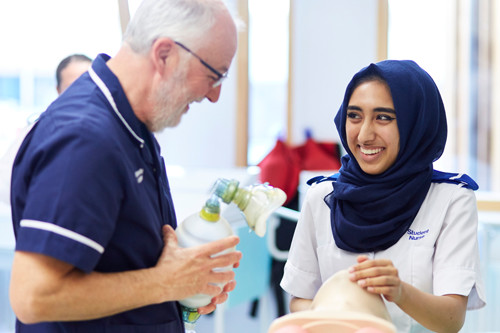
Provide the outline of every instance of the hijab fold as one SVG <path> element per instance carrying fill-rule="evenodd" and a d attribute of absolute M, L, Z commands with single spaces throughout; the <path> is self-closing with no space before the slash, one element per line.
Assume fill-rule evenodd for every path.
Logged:
<path fill-rule="evenodd" d="M 345 250 L 358 253 L 384 250 L 396 243 L 406 232 L 416 216 L 426 196 L 433 178 L 433 162 L 440 157 L 445 147 L 447 132 L 445 109 L 438 89 L 432 78 L 412 60 L 386 60 L 366 67 L 359 71 L 348 84 L 342 104 L 335 118 L 335 122 L 343 145 L 347 152 L 342 158 L 342 164 L 337 181 L 333 183 L 333 192 L 324 199 L 331 210 L 331 225 L 334 239 L 338 247 Z M 394 164 L 381 174 L 371 175 L 363 172 L 347 144 L 345 124 L 348 104 L 351 96 L 360 79 L 374 75 L 381 77 L 389 86 L 395 109 L 400 138 L 398 155 Z"/>

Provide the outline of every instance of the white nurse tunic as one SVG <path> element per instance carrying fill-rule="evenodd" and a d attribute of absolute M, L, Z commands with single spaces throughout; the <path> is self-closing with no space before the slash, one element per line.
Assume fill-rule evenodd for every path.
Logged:
<path fill-rule="evenodd" d="M 432 183 L 425 199 L 415 219 L 406 234 L 395 244 L 386 250 L 364 254 L 372 258 L 381 258 L 390 259 L 398 270 L 400 279 L 423 291 L 436 295 L 455 294 L 468 296 L 468 309 L 476 309 L 485 306 L 484 287 L 480 272 L 477 232 L 478 222 L 476 201 L 474 192 L 459 185 L 446 183 Z M 301 298 L 312 299 L 323 282 L 338 271 L 356 264 L 356 257 L 360 254 L 345 251 L 337 247 L 333 238 L 330 221 L 330 210 L 324 201 L 325 196 L 333 191 L 332 182 L 327 181 L 313 184 L 307 193 L 292 242 L 281 285 L 283 289 L 290 294 Z M 400 309 L 394 303 L 385 301 L 398 332 L 424 332 L 428 331 Z"/>

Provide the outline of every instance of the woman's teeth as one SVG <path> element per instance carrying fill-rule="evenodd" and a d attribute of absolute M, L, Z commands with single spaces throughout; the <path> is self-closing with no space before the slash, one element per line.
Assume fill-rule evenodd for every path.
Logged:
<path fill-rule="evenodd" d="M 369 155 L 376 154 L 382 151 L 383 149 L 384 148 L 369 149 L 361 147 L 360 148 L 361 152 L 364 154 Z"/>

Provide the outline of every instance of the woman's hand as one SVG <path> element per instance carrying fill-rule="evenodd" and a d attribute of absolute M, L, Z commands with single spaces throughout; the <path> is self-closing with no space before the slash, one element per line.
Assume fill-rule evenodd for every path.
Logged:
<path fill-rule="evenodd" d="M 350 280 L 358 283 L 358 285 L 366 289 L 368 292 L 383 295 L 386 300 L 397 303 L 401 300 L 403 285 L 398 274 L 398 270 L 394 266 L 391 260 L 383 259 L 370 260 L 366 255 L 361 255 L 357 257 L 358 264 L 349 268 Z"/>
<path fill-rule="evenodd" d="M 468 296 L 450 294 L 439 296 L 430 294 L 422 291 L 411 285 L 400 280 L 397 269 L 393 265 L 392 261 L 385 259 L 376 259 L 372 260 L 361 254 L 357 259 L 358 263 L 349 269 L 350 279 L 371 293 L 380 294 L 388 301 L 393 302 L 406 313 L 428 329 L 434 332 L 458 332 L 464 324 Z"/>

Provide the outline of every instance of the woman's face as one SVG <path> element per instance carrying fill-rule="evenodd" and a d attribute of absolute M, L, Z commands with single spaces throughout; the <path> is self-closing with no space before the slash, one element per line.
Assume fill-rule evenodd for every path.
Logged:
<path fill-rule="evenodd" d="M 388 85 L 378 80 L 363 82 L 353 91 L 347 107 L 346 132 L 348 146 L 362 170 L 368 174 L 375 175 L 380 174 L 387 170 L 396 160 L 399 150 L 399 132 L 392 98 Z"/>

